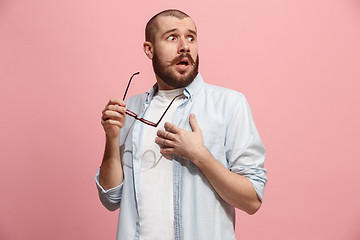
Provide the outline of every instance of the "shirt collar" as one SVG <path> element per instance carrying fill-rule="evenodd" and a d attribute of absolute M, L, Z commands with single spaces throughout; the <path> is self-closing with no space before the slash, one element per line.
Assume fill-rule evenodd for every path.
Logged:
<path fill-rule="evenodd" d="M 191 100 L 200 90 L 204 84 L 203 78 L 202 77 L 200 73 L 198 73 L 194 80 L 186 87 L 185 87 L 184 91 L 184 95 Z"/>
<path fill-rule="evenodd" d="M 184 89 L 184 94 L 186 97 L 187 98 L 191 100 L 199 91 L 204 84 L 203 78 L 202 77 L 200 73 L 198 73 L 194 80 Z M 151 89 L 147 92 L 146 103 L 149 103 L 153 97 L 157 92 L 158 90 L 158 86 L 156 82 Z"/>

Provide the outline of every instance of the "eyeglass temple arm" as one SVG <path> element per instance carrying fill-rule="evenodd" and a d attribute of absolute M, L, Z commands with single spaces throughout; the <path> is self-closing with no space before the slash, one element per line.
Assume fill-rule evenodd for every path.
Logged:
<path fill-rule="evenodd" d="M 141 72 L 138 72 L 134 73 L 131 77 L 129 81 L 125 92 L 123 98 L 124 101 L 129 87 L 132 79 L 134 76 L 139 74 Z"/>
<path fill-rule="evenodd" d="M 158 125 L 161 121 L 168 110 L 176 98 L 183 95 L 184 94 L 180 94 L 176 96 L 175 96 L 169 105 L 166 109 L 165 111 L 158 122 L 157 122 L 155 127 L 159 126 Z"/>

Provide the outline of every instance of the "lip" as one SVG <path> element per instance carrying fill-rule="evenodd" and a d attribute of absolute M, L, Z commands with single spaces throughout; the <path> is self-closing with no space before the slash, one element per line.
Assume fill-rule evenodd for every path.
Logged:
<path fill-rule="evenodd" d="M 191 65 L 189 59 L 186 57 L 183 58 L 175 64 L 176 69 L 180 71 L 181 72 L 183 72 L 187 70 L 190 66 Z M 182 64 L 183 63 L 185 64 Z"/>
<path fill-rule="evenodd" d="M 179 72 L 184 72 L 188 70 L 190 66 L 191 65 L 176 64 L 175 67 Z"/>
<path fill-rule="evenodd" d="M 188 58 L 189 57 L 185 57 L 183 58 L 175 64 L 179 64 L 181 62 L 186 62 L 188 66 L 190 63 L 190 62 Z"/>

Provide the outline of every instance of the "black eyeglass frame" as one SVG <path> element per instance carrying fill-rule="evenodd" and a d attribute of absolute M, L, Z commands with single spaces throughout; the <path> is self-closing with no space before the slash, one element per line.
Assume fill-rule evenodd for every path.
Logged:
<path fill-rule="evenodd" d="M 137 114 L 127 109 L 126 110 L 126 114 L 138 120 L 143 123 L 153 127 L 157 127 L 161 121 L 172 104 L 176 98 L 184 94 L 180 94 L 176 96 L 172 99 L 172 100 L 169 105 L 164 112 L 157 123 L 155 123 L 151 121 L 147 120 L 143 118 L 139 118 Z M 123 97 L 123 100 L 125 100 L 126 95 L 133 77 L 136 75 L 140 74 L 140 72 L 135 72 L 131 77 L 129 81 Z"/>

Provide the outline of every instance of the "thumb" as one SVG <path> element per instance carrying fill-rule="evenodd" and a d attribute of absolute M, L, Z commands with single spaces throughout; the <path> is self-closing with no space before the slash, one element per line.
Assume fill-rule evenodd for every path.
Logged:
<path fill-rule="evenodd" d="M 201 131 L 201 130 L 198 124 L 196 119 L 195 114 L 191 113 L 189 118 L 189 122 L 193 132 L 196 132 Z"/>

